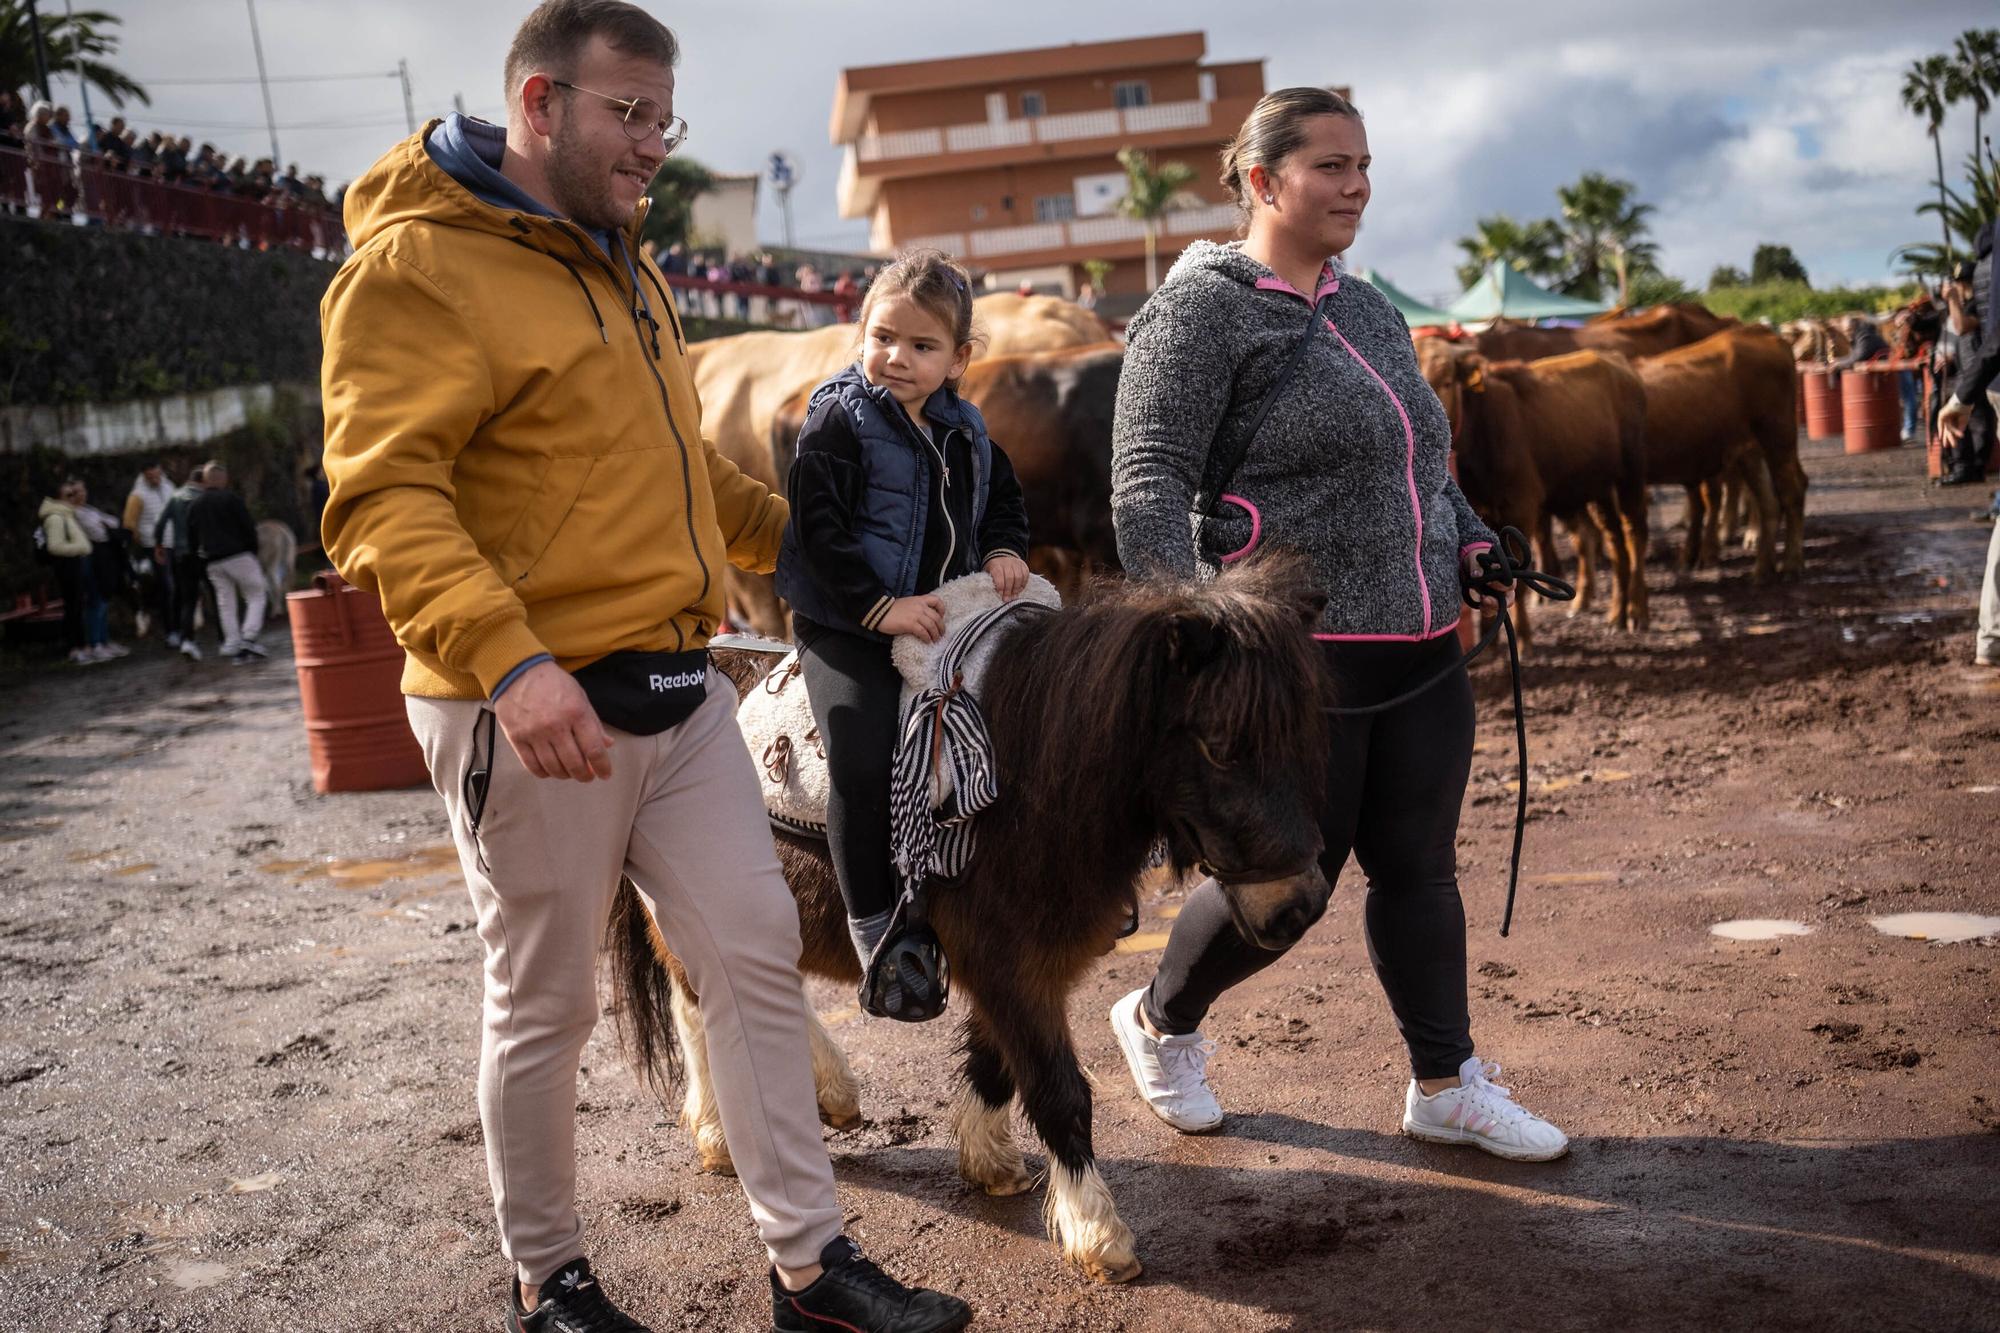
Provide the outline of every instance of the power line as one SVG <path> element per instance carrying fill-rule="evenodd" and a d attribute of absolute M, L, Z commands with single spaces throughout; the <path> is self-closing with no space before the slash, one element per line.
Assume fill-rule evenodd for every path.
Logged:
<path fill-rule="evenodd" d="M 282 76 L 272 76 L 267 83 L 298 83 L 395 79 L 400 77 L 400 72 L 392 71 L 361 74 L 345 74 Z M 173 77 L 167 78 L 134 78 L 141 85 L 169 85 L 214 86 L 238 84 L 256 84 L 261 81 L 253 76 L 233 77 L 205 78 Z"/>

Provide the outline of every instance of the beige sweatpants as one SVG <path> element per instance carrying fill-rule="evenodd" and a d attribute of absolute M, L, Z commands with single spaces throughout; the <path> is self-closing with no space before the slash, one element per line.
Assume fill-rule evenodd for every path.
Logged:
<path fill-rule="evenodd" d="M 798 960 L 801 946 L 796 908 L 780 870 L 751 762 L 735 722 L 735 694 L 726 678 L 712 671 L 704 704 L 682 725 L 648 738 L 611 729 L 613 778 L 588 783 L 532 777 L 495 727 L 488 793 L 476 835 L 470 828 L 464 777 L 483 748 L 482 702 L 406 698 L 408 715 L 449 814 L 485 952 L 484 1029 L 480 1064 L 479 1103 L 502 1246 L 526 1283 L 537 1283 L 584 1250 L 575 1199 L 574 1119 L 580 1054 L 599 1017 L 594 967 L 621 872 L 633 879 L 700 996 L 715 1095 L 735 1169 L 773 1262 L 792 1268 L 812 1266 L 842 1223 L 817 1113 Z"/>

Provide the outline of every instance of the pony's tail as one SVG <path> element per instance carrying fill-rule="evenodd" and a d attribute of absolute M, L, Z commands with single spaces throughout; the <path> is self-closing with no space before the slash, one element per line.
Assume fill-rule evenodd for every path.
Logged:
<path fill-rule="evenodd" d="M 631 881 L 622 878 L 609 918 L 606 945 L 610 958 L 614 1016 L 619 1041 L 634 1072 L 665 1102 L 683 1073 L 682 1055 L 670 1011 L 675 982 L 657 940 L 650 915 Z"/>

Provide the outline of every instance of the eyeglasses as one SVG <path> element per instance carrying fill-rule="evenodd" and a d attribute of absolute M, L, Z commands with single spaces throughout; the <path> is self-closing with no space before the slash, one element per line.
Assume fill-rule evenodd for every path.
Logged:
<path fill-rule="evenodd" d="M 566 81 L 551 80 L 553 86 L 571 91 L 586 93 L 624 109 L 622 123 L 626 137 L 633 142 L 645 142 L 649 137 L 658 136 L 662 142 L 665 154 L 670 155 L 688 138 L 688 126 L 680 116 L 668 117 L 663 107 L 649 98 L 625 99 L 588 89 Z"/>

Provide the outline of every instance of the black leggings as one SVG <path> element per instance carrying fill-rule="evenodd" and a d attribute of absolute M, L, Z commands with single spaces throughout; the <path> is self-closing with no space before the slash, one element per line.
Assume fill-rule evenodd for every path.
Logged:
<path fill-rule="evenodd" d="M 891 861 L 889 792 L 902 680 L 893 662 L 889 642 L 828 628 L 794 615 L 804 677 L 829 766 L 828 837 L 830 855 L 848 916 L 860 920 L 891 909 L 900 893 Z"/>
<path fill-rule="evenodd" d="M 1455 843 L 1462 799 L 1468 782 L 1475 712 L 1469 678 L 1461 668 L 1415 699 L 1378 715 L 1336 718 L 1328 760 L 1328 805 L 1322 816 L 1322 870 L 1332 885 L 1351 851 L 1368 879 L 1364 913 L 1368 951 L 1410 1054 L 1415 1078 L 1450 1077 L 1473 1051 L 1467 1006 L 1465 921 L 1456 878 Z M 1283 956 L 1251 945 L 1235 930 L 1222 889 L 1209 879 L 1189 895 L 1145 1000 L 1147 1018 L 1165 1035 L 1193 1032 L 1220 994 Z M 1454 634 L 1424 643 L 1327 643 L 1343 705 L 1383 702 L 1440 670 L 1461 652 Z"/>

